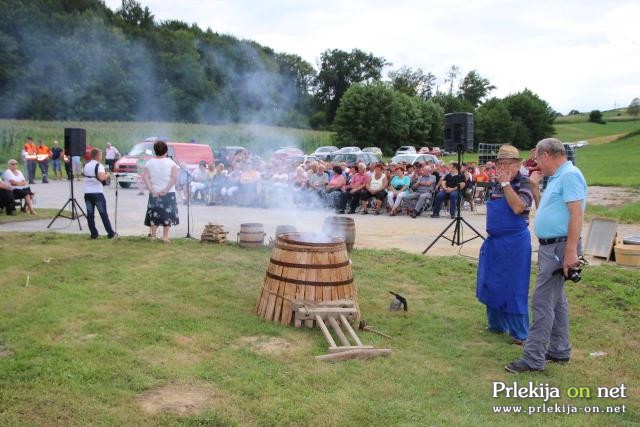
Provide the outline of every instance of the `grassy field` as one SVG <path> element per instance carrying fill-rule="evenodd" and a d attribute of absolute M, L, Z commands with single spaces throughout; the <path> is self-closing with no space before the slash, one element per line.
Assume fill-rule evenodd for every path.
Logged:
<path fill-rule="evenodd" d="M 600 124 L 585 122 L 562 124 L 553 124 L 556 130 L 555 137 L 565 142 L 574 142 L 582 140 L 587 140 L 591 145 L 596 144 L 609 142 L 614 139 L 632 132 L 640 130 L 640 120 L 636 121 L 616 122 L 611 122 L 604 124 Z"/>
<path fill-rule="evenodd" d="M 602 111 L 603 119 L 608 122 L 640 120 L 640 116 L 631 116 L 627 114 L 627 108 L 625 107 L 607 111 Z M 567 123 L 588 122 L 590 112 L 585 112 L 583 113 L 569 116 L 569 115 L 556 118 L 555 123 L 562 124 Z"/>
<path fill-rule="evenodd" d="M 324 353 L 327 347 L 319 331 L 284 327 L 264 321 L 252 313 L 270 256 L 269 250 L 245 250 L 232 246 L 212 246 L 177 240 L 170 245 L 133 238 L 91 241 L 86 236 L 1 233 L 2 256 L 3 273 L 0 277 L 0 416 L 4 425 L 434 425 L 628 425 L 640 422 L 640 318 L 640 271 L 612 266 L 588 267 L 582 282 L 567 286 L 571 307 L 573 356 L 569 366 L 549 365 L 544 373 L 511 376 L 502 367 L 520 356 L 521 348 L 509 344 L 508 337 L 485 332 L 484 307 L 475 300 L 475 262 L 462 258 L 416 256 L 396 251 L 355 250 L 352 254 L 354 276 L 359 288 L 359 302 L 365 321 L 395 338 L 391 340 L 362 332 L 364 342 L 394 349 L 389 358 L 328 364 L 315 361 L 312 356 Z M 548 400 L 547 404 L 601 407 L 625 405 L 625 414 L 535 414 L 531 416 L 493 413 L 493 405 L 542 406 L 542 399 L 492 398 L 492 380 L 521 385 L 546 383 L 561 390 L 562 398 Z M 204 396 L 204 409 L 183 417 L 167 412 L 145 413 L 140 406 L 162 391 L 174 398 L 186 386 L 192 401 Z M 408 297 L 409 313 L 388 313 L 389 289 Z M 627 398 L 594 398 L 596 387 L 615 387 L 626 384 Z M 591 399 L 566 397 L 569 387 L 589 387 Z M 603 358 L 588 355 L 597 350 L 608 353 Z"/>
<path fill-rule="evenodd" d="M 620 186 L 624 186 L 640 188 L 640 133 L 632 136 L 622 138 L 613 142 L 601 145 L 588 146 L 579 150 L 577 156 L 578 164 L 585 176 L 589 185 Z"/>
<path fill-rule="evenodd" d="M 10 157 L 18 158 L 27 136 L 31 136 L 37 141 L 44 138 L 50 146 L 55 139 L 64 144 L 64 127 L 79 127 L 87 129 L 87 142 L 92 145 L 103 148 L 109 141 L 125 153 L 135 144 L 151 136 L 165 137 L 173 141 L 189 141 L 194 139 L 212 146 L 240 145 L 250 148 L 256 152 L 269 151 L 283 146 L 296 145 L 310 152 L 320 145 L 333 145 L 333 134 L 329 132 L 256 125 L 213 125 L 174 123 L 136 122 L 63 122 L 12 120 L 0 120 L 0 163 L 5 163 Z"/>
<path fill-rule="evenodd" d="M 627 203 L 622 206 L 613 208 L 599 205 L 588 204 L 586 212 L 586 220 L 588 221 L 594 217 L 605 217 L 615 219 L 622 223 L 632 224 L 635 223 L 640 223 L 640 203 Z"/>

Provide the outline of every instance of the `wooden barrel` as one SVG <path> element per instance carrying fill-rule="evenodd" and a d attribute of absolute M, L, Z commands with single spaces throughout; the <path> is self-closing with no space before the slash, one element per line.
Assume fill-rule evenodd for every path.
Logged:
<path fill-rule="evenodd" d="M 259 223 L 245 223 L 241 224 L 240 231 L 238 234 L 238 242 L 239 246 L 249 248 L 264 247 L 264 239 L 265 235 L 264 231 L 263 224 Z"/>
<path fill-rule="evenodd" d="M 636 267 L 640 267 L 640 245 L 618 244 L 614 246 L 616 262 L 619 265 Z"/>
<path fill-rule="evenodd" d="M 276 227 L 275 234 L 276 239 L 278 235 L 285 233 L 295 233 L 297 230 L 295 226 L 289 225 L 279 225 Z"/>
<path fill-rule="evenodd" d="M 316 302 L 342 300 L 356 300 L 356 287 L 353 281 L 351 265 L 343 238 L 328 237 L 321 234 L 307 233 L 287 233 L 278 235 L 271 257 L 256 307 L 257 315 L 289 326 L 293 320 L 292 301 Z M 313 327 L 313 321 L 305 321 L 306 326 Z"/>
<path fill-rule="evenodd" d="M 324 222 L 323 231 L 325 234 L 331 237 L 341 237 L 345 239 L 347 250 L 350 252 L 353 248 L 355 241 L 356 232 L 355 227 L 355 222 L 353 218 L 337 216 L 326 217 Z"/>

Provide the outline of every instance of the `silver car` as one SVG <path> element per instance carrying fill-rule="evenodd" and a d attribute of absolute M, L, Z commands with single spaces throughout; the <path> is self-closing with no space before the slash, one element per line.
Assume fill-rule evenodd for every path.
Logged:
<path fill-rule="evenodd" d="M 330 157 L 332 153 L 338 150 L 338 147 L 332 146 L 321 146 L 316 149 L 311 155 L 315 156 L 325 161 Z"/>
<path fill-rule="evenodd" d="M 412 165 L 419 162 L 422 163 L 430 162 L 435 165 L 439 165 L 439 161 L 434 155 L 428 154 L 414 154 L 408 153 L 410 154 L 401 154 L 394 156 L 391 160 L 392 163 L 398 163 L 396 164 L 405 163 Z"/>

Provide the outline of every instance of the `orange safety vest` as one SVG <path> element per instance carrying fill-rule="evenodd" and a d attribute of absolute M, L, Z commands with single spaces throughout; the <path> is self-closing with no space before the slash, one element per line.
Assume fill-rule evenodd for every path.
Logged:
<path fill-rule="evenodd" d="M 37 160 L 42 162 L 50 158 L 51 154 L 51 152 L 48 146 L 38 146 L 37 149 Z"/>
<path fill-rule="evenodd" d="M 27 143 L 24 145 L 24 149 L 26 153 L 25 159 L 29 160 L 34 160 L 36 159 L 37 149 L 34 143 Z"/>

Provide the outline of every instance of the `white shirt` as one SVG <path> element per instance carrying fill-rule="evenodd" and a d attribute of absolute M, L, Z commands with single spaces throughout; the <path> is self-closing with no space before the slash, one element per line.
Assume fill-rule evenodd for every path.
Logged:
<path fill-rule="evenodd" d="M 29 187 L 27 186 L 29 185 L 20 186 L 16 186 L 11 184 L 11 180 L 18 182 L 25 181 L 25 177 L 24 176 L 20 170 L 16 170 L 16 171 L 15 175 L 10 169 L 8 169 L 4 172 L 3 176 L 3 180 L 14 189 L 21 189 Z"/>
<path fill-rule="evenodd" d="M 95 168 L 98 164 L 98 173 L 105 173 L 105 169 L 103 165 L 98 163 L 96 160 L 91 160 L 85 165 L 83 173 L 85 177 L 84 182 L 84 190 L 85 194 L 92 193 L 103 193 L 103 186 L 101 182 L 96 178 L 95 173 Z"/>
<path fill-rule="evenodd" d="M 106 149 L 105 159 L 109 160 L 113 160 L 117 157 L 116 156 L 120 154 L 118 150 L 113 146 L 111 146 Z"/>
<path fill-rule="evenodd" d="M 177 168 L 177 166 L 173 160 L 165 157 L 163 158 L 154 158 L 150 159 L 146 162 L 145 167 L 148 171 L 151 185 L 154 192 L 160 192 L 164 190 L 170 181 L 173 168 Z M 173 185 L 168 192 L 175 192 L 175 188 Z"/>

